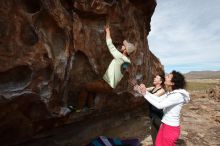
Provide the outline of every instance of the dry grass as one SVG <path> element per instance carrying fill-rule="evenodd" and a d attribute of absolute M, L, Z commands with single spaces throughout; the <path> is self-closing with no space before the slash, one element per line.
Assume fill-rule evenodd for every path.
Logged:
<path fill-rule="evenodd" d="M 218 85 L 219 85 L 220 81 L 220 80 L 215 80 L 211 79 L 213 80 L 207 79 L 201 79 L 199 80 L 187 80 L 187 90 L 191 92 L 206 92 L 208 89 L 213 88 Z"/>

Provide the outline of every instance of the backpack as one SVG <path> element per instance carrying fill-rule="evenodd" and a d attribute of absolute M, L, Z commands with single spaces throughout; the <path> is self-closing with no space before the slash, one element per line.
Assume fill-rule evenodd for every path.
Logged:
<path fill-rule="evenodd" d="M 91 141 L 87 146 L 138 146 L 139 144 L 139 140 L 137 139 L 133 139 L 121 140 L 118 138 L 109 138 L 104 136 L 100 136 L 96 138 Z"/>

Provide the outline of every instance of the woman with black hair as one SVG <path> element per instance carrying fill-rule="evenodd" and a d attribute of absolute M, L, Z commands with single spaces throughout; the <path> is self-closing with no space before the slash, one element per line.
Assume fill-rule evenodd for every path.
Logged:
<path fill-rule="evenodd" d="M 159 98 L 156 96 L 152 94 L 147 91 L 145 86 L 143 85 L 133 87 L 135 91 L 137 91 L 143 95 L 146 100 L 147 100 L 158 109 L 163 109 L 164 114 L 162 119 L 162 123 L 158 132 L 155 144 L 157 146 L 175 146 L 175 144 L 180 134 L 180 112 L 184 103 L 188 103 L 190 99 L 189 94 L 186 90 L 184 90 L 186 82 L 184 76 L 180 73 L 176 71 L 172 71 L 171 73 L 166 76 L 165 83 L 167 93 L 162 96 Z"/>
<path fill-rule="evenodd" d="M 154 106 L 151 103 L 149 106 L 149 111 L 150 111 L 149 115 L 151 120 L 151 136 L 153 144 L 155 145 L 155 142 L 158 131 L 161 124 L 161 122 L 163 115 L 163 111 L 162 109 L 158 109 Z M 153 81 L 153 86 L 151 87 L 146 88 L 148 92 L 149 92 L 159 97 L 158 98 L 164 94 L 165 94 L 164 85 L 165 78 L 165 74 L 163 73 L 161 73 L 156 75 Z M 144 86 L 143 84 L 142 86 Z"/>

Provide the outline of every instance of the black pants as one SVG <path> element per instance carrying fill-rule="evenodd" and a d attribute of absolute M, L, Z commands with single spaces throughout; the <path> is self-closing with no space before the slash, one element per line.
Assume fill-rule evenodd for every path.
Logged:
<path fill-rule="evenodd" d="M 156 137 L 161 124 L 161 119 L 157 116 L 153 116 L 151 119 L 151 135 L 153 143 L 154 146 L 155 146 Z"/>

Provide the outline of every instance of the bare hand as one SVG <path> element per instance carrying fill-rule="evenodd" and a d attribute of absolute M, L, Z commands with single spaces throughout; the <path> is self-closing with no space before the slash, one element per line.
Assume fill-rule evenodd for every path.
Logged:
<path fill-rule="evenodd" d="M 144 96 L 146 94 L 147 90 L 145 87 L 140 87 L 140 93 Z"/>
<path fill-rule="evenodd" d="M 137 85 L 135 85 L 133 89 L 135 91 L 136 91 L 144 96 L 146 94 L 147 90 L 147 89 L 144 84 L 139 85 L 141 86 Z"/>
<path fill-rule="evenodd" d="M 105 25 L 104 30 L 105 28 L 106 33 L 109 32 L 110 32 L 110 28 L 109 25 Z"/>
<path fill-rule="evenodd" d="M 147 87 L 143 84 L 140 84 L 141 89 L 142 88 L 146 88 Z"/>
<path fill-rule="evenodd" d="M 146 93 L 147 89 L 144 84 L 141 84 L 139 87 L 140 92 L 139 90 L 140 94 L 142 94 L 144 96 Z"/>
<path fill-rule="evenodd" d="M 140 92 L 140 86 L 139 85 L 135 85 L 133 88 L 133 90 L 139 92 L 140 94 L 139 90 Z"/>

